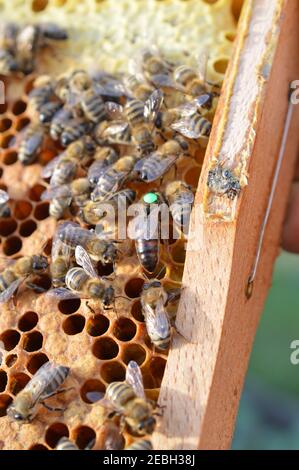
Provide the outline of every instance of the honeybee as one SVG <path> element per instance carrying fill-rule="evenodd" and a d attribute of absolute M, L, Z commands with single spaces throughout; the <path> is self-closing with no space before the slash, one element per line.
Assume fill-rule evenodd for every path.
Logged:
<path fill-rule="evenodd" d="M 26 75 L 32 73 L 35 67 L 35 63 L 37 50 L 39 45 L 40 33 L 39 28 L 34 25 L 25 25 L 19 32 L 16 39 L 17 58 L 20 70 Z"/>
<path fill-rule="evenodd" d="M 99 178 L 96 186 L 91 194 L 91 200 L 95 202 L 102 201 L 109 195 L 119 191 L 122 186 L 128 178 L 133 169 L 135 164 L 136 158 L 132 156 L 124 156 L 116 161 L 116 162 L 109 167 L 107 169 Z"/>
<path fill-rule="evenodd" d="M 69 183 L 73 179 L 75 175 L 77 170 L 78 164 L 83 162 L 85 157 L 88 153 L 90 143 L 87 138 L 83 138 L 70 144 L 65 151 L 60 154 L 52 160 L 43 168 L 42 173 L 42 178 L 47 178 L 51 177 L 50 182 L 51 186 L 61 186 L 66 183 Z"/>
<path fill-rule="evenodd" d="M 125 210 L 128 206 L 134 202 L 136 195 L 136 191 L 129 189 L 124 189 L 109 196 L 101 202 L 97 202 L 89 201 L 83 206 L 81 211 L 80 216 L 85 223 L 92 225 L 97 225 L 100 220 L 106 213 L 107 208 L 106 204 L 110 204 L 113 209 L 113 213 L 116 215 L 119 209 L 119 206 Z"/>
<path fill-rule="evenodd" d="M 139 440 L 134 442 L 125 449 L 126 450 L 134 451 L 138 450 L 145 451 L 153 450 L 153 447 L 151 441 L 147 439 L 141 439 Z"/>
<path fill-rule="evenodd" d="M 49 211 L 52 216 L 58 219 L 62 216 L 66 208 L 70 206 L 71 202 L 74 201 L 76 205 L 80 207 L 88 201 L 90 192 L 90 187 L 89 182 L 87 178 L 77 178 L 69 184 L 65 184 L 60 186 L 51 186 L 42 194 L 41 199 L 44 200 L 51 200 L 50 204 Z"/>
<path fill-rule="evenodd" d="M 170 129 L 177 130 L 171 126 L 175 123 L 188 118 L 198 112 L 202 113 L 207 108 L 209 100 L 209 94 L 204 94 L 190 101 L 185 102 L 176 107 L 157 112 L 154 122 L 156 128 L 161 130 L 163 133 Z"/>
<path fill-rule="evenodd" d="M 30 91 L 29 95 L 29 105 L 30 109 L 35 112 L 39 112 L 41 107 L 45 104 L 52 98 L 54 91 L 53 80 L 50 76 L 46 75 L 42 75 L 35 79 L 34 84 L 34 88 Z"/>
<path fill-rule="evenodd" d="M 104 310 L 110 309 L 115 300 L 115 294 L 113 286 L 106 281 L 98 276 L 94 268 L 90 257 L 86 250 L 81 246 L 77 244 L 75 251 L 75 256 L 77 264 L 83 267 L 74 267 L 69 269 L 65 277 L 65 282 L 66 288 L 62 287 L 48 291 L 48 295 L 54 296 L 60 299 L 66 299 L 73 298 L 74 294 L 78 295 L 82 298 L 86 298 L 101 301 Z"/>
<path fill-rule="evenodd" d="M 216 166 L 209 170 L 207 182 L 207 185 L 211 191 L 217 195 L 222 196 L 226 195 L 229 199 L 233 200 L 237 196 L 240 194 L 241 188 L 240 181 L 237 177 L 232 171 L 221 164 L 217 164 Z"/>
<path fill-rule="evenodd" d="M 107 117 L 107 110 L 104 102 L 102 98 L 99 94 L 96 94 L 93 88 L 84 91 L 82 95 L 80 104 L 83 112 L 87 120 L 88 120 L 96 124 L 106 119 Z"/>
<path fill-rule="evenodd" d="M 131 130 L 128 122 L 120 120 L 116 120 L 111 122 L 107 121 L 104 121 L 97 125 L 94 132 L 95 139 L 99 145 L 119 144 L 120 145 L 131 145 Z"/>
<path fill-rule="evenodd" d="M 219 86 L 210 82 L 206 80 L 207 57 L 204 53 L 200 58 L 199 62 L 198 67 L 193 67 L 186 65 L 179 65 L 174 71 L 173 75 L 175 82 L 182 86 L 184 89 L 186 94 L 198 97 L 203 94 L 210 93 L 210 98 L 213 100 L 214 97 L 219 96 L 219 94 L 212 90 L 215 88 L 219 88 Z"/>
<path fill-rule="evenodd" d="M 24 135 L 19 147 L 18 158 L 22 164 L 26 165 L 30 164 L 37 158 L 38 154 L 41 149 L 43 142 L 45 134 L 45 129 L 40 123 L 36 123 L 32 122 L 34 123 L 29 124 L 24 132 Z"/>
<path fill-rule="evenodd" d="M 16 39 L 18 28 L 14 23 L 2 24 L 0 35 L 0 74 L 3 75 L 10 75 L 10 74 L 18 71 L 18 65 L 17 61 L 15 57 L 16 49 Z"/>
<path fill-rule="evenodd" d="M 119 159 L 119 155 L 117 151 L 110 147 L 98 147 L 94 155 L 94 161 L 89 168 L 87 176 L 90 184 L 93 188 L 97 184 L 100 177 L 107 168 L 114 163 Z"/>
<path fill-rule="evenodd" d="M 147 331 L 153 345 L 160 349 L 165 350 L 169 348 L 171 337 L 171 324 L 167 313 L 165 307 L 168 302 L 168 295 L 159 280 L 154 279 L 144 284 L 141 296 L 141 303 Z"/>
<path fill-rule="evenodd" d="M 111 411 L 110 415 L 118 414 L 121 415 L 121 431 L 127 425 L 134 434 L 140 435 L 151 434 L 154 430 L 156 423 L 154 408 L 152 402 L 146 399 L 144 389 L 142 375 L 138 364 L 134 361 L 130 361 L 127 367 L 126 374 L 126 378 L 125 382 L 113 382 L 108 385 L 104 399 L 99 403 L 104 407 Z"/>
<path fill-rule="evenodd" d="M 0 303 L 4 303 L 8 301 L 14 294 L 18 288 L 25 279 L 32 274 L 38 274 L 42 272 L 47 269 L 48 265 L 47 258 L 41 255 L 35 255 L 31 256 L 26 256 L 22 257 L 17 260 L 13 260 L 12 264 L 8 265 L 2 272 L 0 275 Z"/>
<path fill-rule="evenodd" d="M 141 126 L 134 127 L 132 130 L 132 141 L 135 145 L 139 155 L 143 157 L 143 156 L 147 157 L 149 154 L 155 150 L 155 144 L 153 140 L 152 133 L 148 127 L 147 125 L 139 125 Z"/>
<path fill-rule="evenodd" d="M 50 271 L 52 279 L 52 284 L 55 288 L 58 287 L 65 287 L 65 277 L 68 271 L 71 266 L 71 259 L 72 251 L 70 247 L 61 242 L 58 235 L 58 231 L 56 231 L 53 239 L 51 252 L 51 256 Z"/>
<path fill-rule="evenodd" d="M 192 207 L 194 200 L 194 195 L 191 187 L 182 181 L 174 181 L 167 184 L 164 193 L 170 208 L 173 220 L 179 227 L 187 228 L 189 225 L 190 218 Z"/>
<path fill-rule="evenodd" d="M 64 131 L 67 124 L 72 117 L 72 113 L 71 110 L 67 109 L 68 108 L 63 107 L 56 112 L 52 119 L 50 126 L 50 135 L 53 140 L 59 140 L 61 135 Z"/>
<path fill-rule="evenodd" d="M 11 214 L 11 212 L 9 206 L 8 207 L 9 196 L 7 192 L 1 189 L 0 190 L 0 218 L 5 217 L 5 218 L 10 216 Z"/>
<path fill-rule="evenodd" d="M 130 234 L 135 240 L 135 245 L 136 251 L 140 264 L 146 271 L 151 273 L 154 272 L 159 261 L 160 245 L 160 225 L 159 218 L 160 202 L 161 202 L 159 194 L 154 192 L 145 194 L 140 202 L 144 205 L 144 212 L 139 214 L 129 221 L 128 229 Z"/>
<path fill-rule="evenodd" d="M 90 123 L 84 119 L 78 118 L 74 118 L 69 120 L 68 120 L 64 127 L 63 132 L 61 133 L 60 140 L 61 144 L 65 147 L 69 145 L 75 141 L 79 139 L 84 135 L 88 133 L 91 129 Z"/>
<path fill-rule="evenodd" d="M 207 118 L 196 112 L 190 115 L 185 116 L 181 119 L 171 124 L 171 128 L 185 137 L 192 139 L 204 138 L 208 138 L 210 135 L 212 127 L 211 122 Z"/>
<path fill-rule="evenodd" d="M 158 150 L 150 154 L 146 157 L 139 159 L 136 163 L 134 167 L 134 173 L 136 173 L 138 179 L 145 182 L 152 182 L 162 177 L 175 163 L 180 156 L 184 154 L 188 148 L 188 144 L 184 141 L 179 139 L 173 139 L 166 142 L 160 146 Z"/>
<path fill-rule="evenodd" d="M 60 438 L 55 448 L 55 450 L 60 450 L 64 451 L 66 450 L 68 451 L 79 450 L 78 446 L 68 438 L 67 437 L 64 437 Z"/>
<path fill-rule="evenodd" d="M 29 423 L 33 419 L 37 412 L 38 406 L 42 405 L 49 410 L 54 411 L 65 411 L 60 408 L 53 408 L 46 404 L 45 400 L 55 395 L 64 391 L 65 390 L 58 390 L 69 374 L 69 367 L 58 365 L 52 362 L 47 362 L 42 365 L 23 389 L 18 394 L 14 399 L 12 403 L 7 409 L 7 414 L 12 420 L 24 423 Z"/>
<path fill-rule="evenodd" d="M 95 232 L 82 228 L 77 224 L 73 222 L 65 222 L 58 227 L 58 236 L 63 243 L 74 249 L 77 245 L 81 245 L 88 253 L 91 258 L 96 262 L 100 261 L 104 264 L 111 264 L 115 263 L 117 251 L 113 242 L 113 241 L 100 238 Z"/>

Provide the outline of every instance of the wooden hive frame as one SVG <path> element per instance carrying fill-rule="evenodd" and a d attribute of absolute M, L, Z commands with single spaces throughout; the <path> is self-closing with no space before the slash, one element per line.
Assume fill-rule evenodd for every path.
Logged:
<path fill-rule="evenodd" d="M 299 4 L 290 0 L 251 0 L 245 3 L 239 23 L 234 54 L 227 71 L 224 86 L 197 191 L 196 202 L 203 209 L 197 218 L 193 215 L 195 237 L 187 253 L 183 281 L 184 288 L 177 316 L 177 329 L 167 363 L 160 394 L 160 404 L 166 407 L 161 427 L 155 434 L 155 449 L 226 449 L 230 446 L 240 397 L 249 357 L 258 322 L 271 281 L 274 262 L 279 252 L 280 236 L 298 149 L 299 112 L 297 106 L 292 106 L 292 118 L 269 218 L 263 239 L 261 255 L 251 297 L 246 296 L 247 285 L 256 255 L 262 225 L 268 205 L 287 115 L 289 85 L 299 74 L 298 38 Z M 206 181 L 209 169 L 216 158 L 238 169 L 241 175 L 249 175 L 248 186 L 244 188 L 238 201 L 224 204 L 207 191 Z"/>

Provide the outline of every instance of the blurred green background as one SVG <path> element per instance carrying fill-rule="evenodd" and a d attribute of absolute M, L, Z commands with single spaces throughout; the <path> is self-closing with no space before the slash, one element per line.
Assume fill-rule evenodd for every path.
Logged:
<path fill-rule="evenodd" d="M 293 340 L 299 340 L 299 256 L 282 252 L 276 263 L 273 282 L 259 326 L 256 337 L 241 401 L 233 443 L 233 449 L 299 449 L 299 365 L 291 365 L 290 356 L 293 350 L 289 347 Z"/>

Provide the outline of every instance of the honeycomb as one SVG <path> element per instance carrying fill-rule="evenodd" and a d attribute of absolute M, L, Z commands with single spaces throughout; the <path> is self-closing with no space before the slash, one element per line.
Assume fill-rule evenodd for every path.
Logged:
<path fill-rule="evenodd" d="M 154 349 L 147 335 L 141 310 L 140 295 L 144 279 L 131 243 L 126 241 L 125 254 L 117 264 L 115 287 L 117 296 L 126 296 L 129 300 L 118 298 L 115 311 L 104 312 L 94 303 L 78 299 L 58 301 L 22 286 L 14 300 L 1 307 L 0 324 L 1 359 L 0 372 L 0 449 L 52 450 L 62 436 L 69 436 L 82 450 L 94 439 L 93 449 L 102 449 L 104 445 L 103 423 L 105 418 L 103 409 L 98 403 L 108 384 L 125 378 L 126 365 L 133 359 L 141 366 L 147 397 L 157 399 L 168 354 Z M 158 37 L 157 45 L 165 46 L 165 42 L 171 42 L 172 54 L 183 54 L 188 49 L 198 50 L 198 44 L 209 49 L 209 78 L 222 81 L 232 48 L 240 4 L 231 0 L 217 0 L 113 1 L 37 0 L 26 2 L 12 0 L 8 2 L 0 1 L 2 20 L 42 21 L 54 19 L 70 29 L 71 35 L 68 45 L 62 46 L 53 54 L 44 53 L 39 62 L 37 73 L 56 73 L 74 68 L 78 65 L 89 68 L 94 60 L 101 60 L 102 67 L 110 71 L 125 70 L 129 56 L 149 38 Z M 37 162 L 24 168 L 17 159 L 18 147 L 24 129 L 31 120 L 27 111 L 28 97 L 36 74 L 25 77 L 5 80 L 6 103 L 0 106 L 0 188 L 8 190 L 10 197 L 11 218 L 0 220 L 0 257 L 15 259 L 23 255 L 42 253 L 49 256 L 51 252 L 51 242 L 57 223 L 49 214 L 49 203 L 39 199 L 47 184 L 40 177 L 41 167 L 59 153 L 60 149 L 50 140 L 45 143 Z M 13 398 L 27 383 L 42 364 L 49 360 L 72 367 L 64 386 L 68 391 L 49 400 L 50 405 L 66 408 L 64 412 L 50 412 L 41 408 L 32 423 L 20 426 L 6 417 L 6 410 Z M 185 255 L 185 240 L 170 239 L 168 251 L 163 245 L 157 272 L 166 288 L 179 287 L 183 272 Z M 181 158 L 177 170 L 177 177 L 196 187 L 204 157 L 204 149 L 198 148 L 193 159 Z M 35 284 L 46 292 L 52 284 L 48 272 L 33 280 Z M 95 49 L 95 31 L 105 31 L 106 35 L 103 44 Z M 137 198 L 146 191 L 158 188 L 154 185 L 137 184 Z M 134 438 L 127 430 L 122 437 L 121 448 L 129 445 Z M 99 274 L 111 274 L 112 267 L 101 270 L 99 265 Z M 171 170 L 166 178 L 173 178 L 174 174 Z M 115 15 L 110 16 L 112 6 Z M 146 39 L 141 31 L 147 31 Z M 84 14 L 85 22 L 79 21 Z"/>

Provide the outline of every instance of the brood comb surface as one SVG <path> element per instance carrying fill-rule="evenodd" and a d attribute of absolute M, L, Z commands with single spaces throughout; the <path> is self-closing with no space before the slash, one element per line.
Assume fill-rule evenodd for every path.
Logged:
<path fill-rule="evenodd" d="M 19 291 L 15 307 L 12 302 L 1 308 L 0 325 L 0 339 L 3 349 L 0 371 L 0 419 L 1 427 L 0 444 L 3 449 L 53 449 L 61 436 L 70 436 L 82 450 L 91 440 L 96 439 L 94 449 L 102 449 L 104 409 L 97 403 L 108 383 L 124 379 L 126 364 L 131 360 L 137 361 L 142 370 L 147 396 L 157 399 L 166 361 L 167 355 L 154 350 L 146 333 L 139 297 L 144 280 L 131 243 L 125 242 L 125 255 L 117 265 L 115 286 L 117 295 L 127 296 L 130 300 L 117 299 L 116 311 L 102 312 L 95 303 L 90 302 L 93 312 L 87 306 L 85 300 L 51 301 L 42 293 L 38 294 L 22 286 Z M 41 167 L 61 150 L 49 139 L 40 155 L 37 163 L 24 168 L 17 160 L 18 145 L 22 129 L 31 121 L 27 111 L 28 94 L 35 76 L 30 76 L 25 79 L 13 80 L 6 84 L 7 103 L 0 106 L 0 136 L 1 156 L 0 160 L 1 188 L 9 190 L 12 217 L 0 221 L 1 256 L 15 258 L 19 256 L 43 252 L 49 256 L 51 249 L 51 239 L 55 231 L 56 221 L 49 215 L 47 202 L 40 201 L 40 196 L 47 184 L 40 178 Z M 205 19 L 209 14 L 209 50 L 215 59 L 212 63 L 221 63 L 221 72 L 225 69 L 224 55 L 228 59 L 235 29 L 230 0 L 196 2 L 190 0 L 157 2 L 155 7 L 162 16 L 181 8 L 182 23 L 173 25 L 177 35 L 174 39 L 180 50 L 184 50 L 184 39 L 189 44 L 190 38 L 179 34 L 181 24 L 186 24 L 188 17 L 198 44 L 203 33 L 202 29 L 197 30 L 197 14 Z M 50 412 L 41 408 L 32 424 L 20 426 L 6 418 L 6 409 L 13 398 L 47 359 L 71 367 L 71 371 L 65 385 L 70 390 L 49 401 L 57 406 L 66 406 L 65 412 Z M 92 40 L 79 22 L 83 11 L 90 16 L 95 26 L 95 14 L 106 25 L 104 2 L 77 2 L 71 0 L 62 2 L 32 1 L 35 11 L 48 4 L 48 8 L 36 16 L 36 20 L 51 20 L 59 9 L 61 22 L 66 25 L 71 24 L 71 35 L 78 37 L 76 54 L 81 45 L 86 67 L 93 56 L 91 49 Z M 169 250 L 162 246 L 161 260 L 157 272 L 164 266 L 160 276 L 164 285 L 168 287 L 179 287 L 183 271 L 185 251 L 183 240 L 171 240 Z M 196 187 L 204 155 L 203 149 L 196 149 L 194 159 L 183 158 L 178 166 L 177 176 Z M 132 47 L 129 40 L 120 52 L 121 62 L 104 62 L 103 67 L 112 70 L 122 70 Z M 28 6 L 22 6 L 14 10 L 11 5 L 9 19 L 32 20 L 32 13 Z M 49 62 L 46 51 L 41 59 L 39 72 L 57 73 L 57 62 Z M 58 59 L 67 58 L 70 69 L 77 65 L 68 45 L 65 50 L 58 51 Z M 34 281 L 47 291 L 51 284 L 50 276 L 46 273 Z M 132 436 L 125 432 L 123 446 L 131 442 Z M 146 185 L 137 185 L 138 197 L 143 193 Z M 223 74 L 211 70 L 211 77 L 223 78 Z M 144 2 L 130 2 L 138 10 Z M 146 186 L 146 191 L 157 188 L 155 184 Z M 191 19 L 186 14 L 190 8 L 194 13 Z M 129 2 L 116 2 L 124 8 Z M 195 4 L 201 4 L 203 11 L 199 11 Z M 5 7 L 3 11 L 4 19 L 8 13 Z M 59 64 L 65 71 L 65 61 Z M 166 178 L 173 178 L 172 171 Z M 113 56 L 113 51 L 109 51 L 109 57 Z"/>

